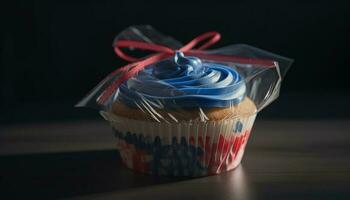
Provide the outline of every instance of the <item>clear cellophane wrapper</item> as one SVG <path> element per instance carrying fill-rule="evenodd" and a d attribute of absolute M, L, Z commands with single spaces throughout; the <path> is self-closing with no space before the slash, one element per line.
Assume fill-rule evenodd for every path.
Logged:
<path fill-rule="evenodd" d="M 201 86 L 201 82 L 186 81 L 179 83 L 175 83 L 168 77 L 171 71 L 166 71 L 169 63 L 173 62 L 173 56 L 151 64 L 116 88 L 111 96 L 105 103 L 101 104 L 99 100 L 103 94 L 115 81 L 126 73 L 125 71 L 110 74 L 82 99 L 76 106 L 92 107 L 98 109 L 105 120 L 109 121 L 114 133 L 117 147 L 123 162 L 127 167 L 140 172 L 158 175 L 195 177 L 216 174 L 234 169 L 239 165 L 243 156 L 257 113 L 268 105 L 278 97 L 282 80 L 293 60 L 248 45 L 236 44 L 217 49 L 204 51 L 208 55 L 218 55 L 237 58 L 231 61 L 216 59 L 199 58 L 203 66 L 202 71 L 209 70 L 209 72 L 198 72 L 209 76 L 210 72 L 220 69 L 235 73 L 232 80 L 240 78 L 240 86 L 235 86 L 227 92 L 214 97 L 208 90 L 207 82 Z M 183 45 L 171 37 L 163 35 L 149 26 L 132 26 L 121 32 L 115 39 L 114 44 L 121 40 L 131 40 L 161 45 L 173 49 L 180 49 Z M 197 70 L 187 63 L 196 58 L 186 57 L 186 51 L 178 61 L 186 64 L 180 70 L 190 68 L 189 76 Z M 213 85 L 220 89 L 226 84 L 220 85 L 227 77 L 224 72 L 218 72 L 222 77 L 216 79 Z M 127 53 L 137 53 L 135 49 L 130 48 Z M 154 74 L 166 73 L 163 78 Z M 203 80 L 207 81 L 206 77 L 202 76 Z M 191 83 L 188 85 L 180 85 L 184 83 Z M 229 97 L 233 99 L 236 101 L 230 101 Z M 115 106 L 119 103 L 123 106 Z"/>

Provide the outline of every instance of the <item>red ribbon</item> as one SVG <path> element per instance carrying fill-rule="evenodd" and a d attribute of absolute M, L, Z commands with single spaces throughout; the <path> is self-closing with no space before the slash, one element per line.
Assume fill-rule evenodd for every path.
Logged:
<path fill-rule="evenodd" d="M 170 48 L 165 46 L 140 41 L 128 40 L 117 40 L 114 46 L 114 50 L 117 55 L 123 59 L 132 63 L 126 65 L 118 69 L 111 73 L 108 78 L 120 73 L 124 73 L 120 77 L 107 87 L 99 97 L 97 102 L 101 104 L 105 104 L 105 103 L 119 86 L 125 81 L 132 77 L 137 73 L 149 65 L 172 56 L 175 54 L 176 50 Z M 253 64 L 271 67 L 275 66 L 275 62 L 272 60 L 258 59 L 239 57 L 228 55 L 209 54 L 202 50 L 204 50 L 218 42 L 222 36 L 218 32 L 212 31 L 214 32 L 208 32 L 198 36 L 182 47 L 177 50 L 183 52 L 190 56 L 195 56 L 204 59 L 209 60 L 247 64 Z M 132 48 L 142 50 L 147 50 L 155 52 L 155 53 L 145 58 L 136 58 L 128 55 L 120 49 L 122 48 Z M 200 43 L 204 43 L 196 48 Z"/>

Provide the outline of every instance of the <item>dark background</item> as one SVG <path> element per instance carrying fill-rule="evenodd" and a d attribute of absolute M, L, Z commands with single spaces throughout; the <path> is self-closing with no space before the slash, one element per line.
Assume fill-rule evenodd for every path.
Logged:
<path fill-rule="evenodd" d="M 198 34 L 211 30 L 220 31 L 223 37 L 217 47 L 235 43 L 247 43 L 296 60 L 283 83 L 280 98 L 261 113 L 259 117 L 283 119 L 346 118 L 350 116 L 349 104 L 350 100 L 349 67 L 350 23 L 349 1 L 226 1 L 202 1 L 190 3 L 186 1 L 134 1 L 130 0 L 116 1 L 71 1 L 67 0 L 57 1 L 23 1 L 2 2 L 1 10 L 0 93 L 0 123 L 15 123 L 48 120 L 64 120 L 94 118 L 98 116 L 95 110 L 73 108 L 74 104 L 111 71 L 125 63 L 115 56 L 111 47 L 112 40 L 117 33 L 128 26 L 136 24 L 150 24 L 159 30 L 184 42 L 188 41 Z"/>
<path fill-rule="evenodd" d="M 328 1 L 317 0 L 302 1 L 280 0 L 231 1 L 207 0 L 198 1 L 148 0 L 143 1 L 129 0 L 10 0 L 0 3 L 0 199 L 52 199 L 85 195 L 101 195 L 101 200 L 110 193 L 118 197 L 123 194 L 153 200 L 156 193 L 160 199 L 183 198 L 202 199 L 239 198 L 240 194 L 266 199 L 349 199 L 350 162 L 349 158 L 350 80 L 349 74 L 350 70 L 350 0 Z M 110 129 L 93 109 L 74 108 L 75 104 L 93 87 L 109 73 L 126 63 L 114 55 L 112 48 L 112 40 L 122 29 L 135 24 L 150 24 L 162 32 L 185 42 L 206 31 L 215 30 L 222 34 L 222 39 L 215 47 L 238 43 L 246 43 L 291 58 L 295 60 L 282 85 L 280 98 L 261 112 L 257 117 L 271 121 L 257 120 L 254 136 L 249 142 L 249 146 L 240 169 L 217 176 L 183 181 L 165 178 L 156 179 L 135 173 L 122 167 Z"/>

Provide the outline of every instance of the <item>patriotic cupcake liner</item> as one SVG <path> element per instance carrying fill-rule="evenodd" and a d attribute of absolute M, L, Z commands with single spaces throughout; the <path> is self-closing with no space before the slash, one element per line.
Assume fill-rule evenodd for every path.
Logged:
<path fill-rule="evenodd" d="M 227 119 L 218 121 L 196 122 L 198 121 L 175 123 L 164 123 L 136 120 L 120 117 L 108 112 L 101 111 L 101 114 L 111 125 L 115 135 L 117 147 L 123 162 L 128 168 L 141 172 L 155 175 L 196 177 L 217 174 L 234 169 L 240 164 L 256 115 L 238 117 L 233 119 Z"/>

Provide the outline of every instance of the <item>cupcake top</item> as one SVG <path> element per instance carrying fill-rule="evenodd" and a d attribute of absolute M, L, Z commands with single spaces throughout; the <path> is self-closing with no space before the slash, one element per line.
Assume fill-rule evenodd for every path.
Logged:
<path fill-rule="evenodd" d="M 157 109 L 188 108 L 226 108 L 240 103 L 244 98 L 246 94 L 246 90 L 245 81 L 239 73 L 231 67 L 220 64 L 202 61 L 196 57 L 187 57 L 181 52 L 176 52 L 175 56 L 171 59 L 164 60 L 148 67 L 144 70 L 138 73 L 135 77 L 131 78 L 120 86 L 116 97 L 118 101 L 130 107 L 139 107 L 143 104 L 148 104 Z"/>

